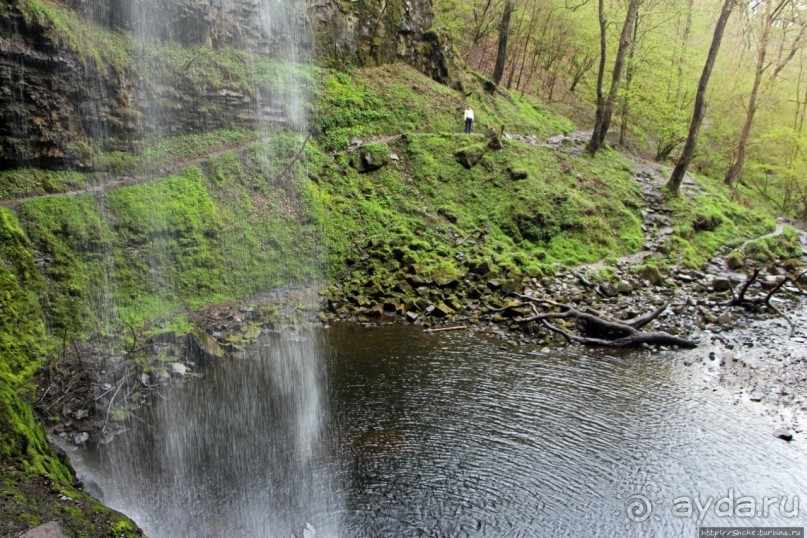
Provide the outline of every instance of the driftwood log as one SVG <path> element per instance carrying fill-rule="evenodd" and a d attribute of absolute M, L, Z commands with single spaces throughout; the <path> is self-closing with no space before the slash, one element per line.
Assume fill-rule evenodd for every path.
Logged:
<path fill-rule="evenodd" d="M 745 282 L 740 286 L 739 290 L 732 289 L 732 298 L 722 303 L 721 306 L 730 307 L 738 306 L 747 307 L 756 307 L 763 306 L 775 313 L 779 316 L 784 319 L 790 328 L 790 337 L 794 337 L 796 330 L 796 326 L 783 311 L 771 303 L 771 300 L 777 292 L 781 290 L 783 286 L 789 282 L 794 284 L 800 291 L 801 289 L 799 282 L 807 272 L 806 270 L 794 278 L 789 275 L 783 279 L 765 295 L 761 295 L 749 297 L 747 294 L 749 289 L 757 280 L 761 269 L 755 269 L 747 278 Z"/>
<path fill-rule="evenodd" d="M 666 303 L 654 311 L 628 320 L 618 321 L 607 318 L 593 310 L 580 311 L 566 304 L 519 294 L 514 294 L 532 308 L 534 315 L 515 320 L 522 324 L 539 322 L 551 331 L 561 335 L 568 341 L 591 346 L 619 348 L 634 347 L 646 344 L 693 348 L 698 344 L 691 340 L 661 331 L 641 331 L 643 327 L 659 317 L 670 304 Z M 581 322 L 581 335 L 572 334 L 551 324 L 549 320 L 574 318 Z M 539 312 L 536 304 L 559 309 L 559 312 Z"/>

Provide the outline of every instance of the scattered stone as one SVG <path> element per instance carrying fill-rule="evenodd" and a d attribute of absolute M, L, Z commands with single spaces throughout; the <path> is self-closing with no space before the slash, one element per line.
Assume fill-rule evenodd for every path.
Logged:
<path fill-rule="evenodd" d="M 730 279 L 723 277 L 719 277 L 712 280 L 711 286 L 713 290 L 719 292 L 728 291 L 732 289 L 732 285 Z"/>
<path fill-rule="evenodd" d="M 74 443 L 77 445 L 82 445 L 86 443 L 89 439 L 90 435 L 86 432 L 80 432 L 82 433 L 75 434 L 73 438 Z"/>
<path fill-rule="evenodd" d="M 642 270 L 640 274 L 641 278 L 647 281 L 652 285 L 656 285 L 663 281 L 664 278 L 657 266 L 647 265 Z"/>
<path fill-rule="evenodd" d="M 792 432 L 784 428 L 779 428 L 773 431 L 773 435 L 778 438 L 785 441 L 790 442 L 792 441 L 794 437 Z"/>
<path fill-rule="evenodd" d="M 187 372 L 187 368 L 184 364 L 178 363 L 171 363 L 171 374 L 176 377 L 184 377 Z"/>

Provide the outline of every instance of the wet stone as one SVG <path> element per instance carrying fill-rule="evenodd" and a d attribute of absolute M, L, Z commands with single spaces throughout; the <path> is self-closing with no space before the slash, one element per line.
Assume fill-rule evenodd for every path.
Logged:
<path fill-rule="evenodd" d="M 790 442 L 792 441 L 794 436 L 792 432 L 784 428 L 779 428 L 773 431 L 773 435 L 778 438 L 785 441 Z"/>
<path fill-rule="evenodd" d="M 173 363 L 171 366 L 171 375 L 178 377 L 184 377 L 187 372 L 187 368 L 184 364 L 178 363 Z"/>

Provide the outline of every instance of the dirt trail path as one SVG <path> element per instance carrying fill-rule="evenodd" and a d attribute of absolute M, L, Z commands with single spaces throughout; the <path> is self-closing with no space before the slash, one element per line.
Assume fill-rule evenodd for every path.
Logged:
<path fill-rule="evenodd" d="M 252 141 L 222 148 L 200 157 L 163 164 L 146 173 L 134 175 L 105 175 L 94 179 L 91 185 L 84 188 L 58 193 L 50 193 L 20 197 L 12 199 L 0 200 L 0 206 L 14 209 L 27 201 L 48 196 L 76 196 L 101 193 L 125 187 L 147 183 L 173 175 L 187 168 L 205 163 L 217 157 L 230 153 L 239 153 L 244 151 L 260 141 Z"/>

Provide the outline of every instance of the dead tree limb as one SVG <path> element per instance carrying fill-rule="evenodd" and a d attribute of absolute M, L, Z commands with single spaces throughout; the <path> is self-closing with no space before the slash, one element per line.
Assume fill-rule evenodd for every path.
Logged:
<path fill-rule="evenodd" d="M 593 309 L 589 308 L 582 312 L 594 318 L 614 324 L 621 325 L 625 325 L 637 330 L 642 328 L 658 318 L 669 306 L 669 300 L 654 311 L 643 315 L 636 316 L 627 320 L 612 320 L 607 318 L 599 312 Z M 551 306 L 567 309 L 571 309 L 570 306 L 553 301 L 520 294 L 512 294 L 521 299 L 542 304 L 547 304 Z"/>
<path fill-rule="evenodd" d="M 299 150 L 292 160 L 281 172 L 278 177 L 281 178 L 286 178 L 291 171 L 293 167 L 302 157 L 307 145 L 307 143 L 311 137 L 311 133 L 309 133 L 304 140 Z"/>
<path fill-rule="evenodd" d="M 603 296 L 605 295 L 601 288 L 599 284 L 589 281 L 583 274 L 578 272 L 574 272 L 573 274 L 577 279 L 579 283 L 583 286 L 594 290 L 598 295 Z"/>
<path fill-rule="evenodd" d="M 655 311 L 647 314 L 634 317 L 622 322 L 636 329 L 640 329 L 658 318 L 669 306 L 670 302 L 666 302 Z"/>
<path fill-rule="evenodd" d="M 686 348 L 693 348 L 697 347 L 696 342 L 664 332 L 652 331 L 638 331 L 628 336 L 612 340 L 600 338 L 585 337 L 574 335 L 554 326 L 544 318 L 541 323 L 550 330 L 561 335 L 568 341 L 595 347 L 604 347 L 617 348 L 636 347 L 643 344 L 647 344 L 671 346 L 676 346 Z"/>
<path fill-rule="evenodd" d="M 698 347 L 694 341 L 661 331 L 642 331 L 641 328 L 660 316 L 668 305 L 666 304 L 651 313 L 622 322 L 606 319 L 594 311 L 581 312 L 568 305 L 549 300 L 516 294 L 519 297 L 528 301 L 534 314 L 516 321 L 521 324 L 539 322 L 550 330 L 563 336 L 568 340 L 591 346 L 624 348 L 625 347 L 634 347 L 644 344 L 650 344 L 691 348 Z M 551 324 L 548 320 L 572 318 L 581 321 L 583 325 L 582 331 L 586 336 L 574 335 Z M 541 304 L 561 308 L 561 312 L 539 312 L 535 304 Z"/>
<path fill-rule="evenodd" d="M 742 304 L 746 300 L 745 295 L 752 284 L 755 282 L 759 275 L 760 269 L 756 268 L 753 272 L 746 280 L 746 281 L 741 287 L 739 293 L 735 293 L 732 289 L 732 299 L 723 304 L 723 306 L 737 306 Z"/>
<path fill-rule="evenodd" d="M 758 278 L 760 270 L 756 269 L 748 277 L 738 293 L 732 293 L 732 298 L 720 305 L 725 307 L 740 306 L 763 306 L 769 309 L 783 319 L 788 325 L 790 329 L 789 337 L 793 337 L 796 332 L 796 326 L 784 312 L 776 306 L 770 303 L 775 294 L 783 288 L 786 283 L 793 282 L 798 286 L 798 279 L 806 273 L 802 273 L 795 280 L 788 276 L 782 280 L 764 296 L 748 297 L 746 295 L 749 288 Z"/>

